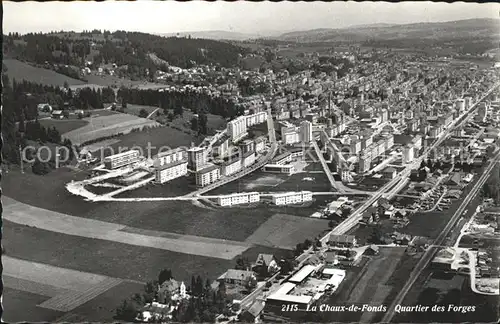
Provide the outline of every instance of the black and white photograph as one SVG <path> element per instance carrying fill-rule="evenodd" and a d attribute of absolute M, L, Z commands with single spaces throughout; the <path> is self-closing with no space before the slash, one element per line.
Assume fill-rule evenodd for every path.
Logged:
<path fill-rule="evenodd" d="M 1 126 L 1 321 L 7 323 L 460 323 L 499 323 L 500 313 L 500 3 L 403 1 L 399 2 L 345 2 L 141 1 L 0 2 L 2 17 Z"/>

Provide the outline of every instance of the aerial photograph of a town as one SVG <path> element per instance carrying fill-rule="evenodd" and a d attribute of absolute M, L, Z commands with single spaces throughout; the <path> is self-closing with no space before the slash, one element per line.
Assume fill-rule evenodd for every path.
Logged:
<path fill-rule="evenodd" d="M 172 1 L 104 2 L 0 2 L 3 9 L 1 190 L 2 322 L 120 323 L 498 323 L 500 314 L 500 8 L 497 3 L 381 2 L 176 2 Z"/>

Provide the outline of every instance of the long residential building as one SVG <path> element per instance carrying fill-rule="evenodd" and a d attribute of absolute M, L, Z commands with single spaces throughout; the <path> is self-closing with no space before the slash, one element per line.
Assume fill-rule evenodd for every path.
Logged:
<path fill-rule="evenodd" d="M 162 165 L 155 168 L 155 182 L 160 183 L 164 183 L 174 179 L 178 178 L 187 174 L 188 172 L 187 164 L 187 159 L 185 159 Z"/>
<path fill-rule="evenodd" d="M 272 200 L 273 204 L 278 205 L 282 205 L 299 204 L 305 202 L 312 201 L 312 192 L 308 191 L 301 191 L 299 192 L 292 192 L 280 193 L 273 195 Z"/>
<path fill-rule="evenodd" d="M 216 203 L 220 206 L 231 206 L 240 204 L 244 204 L 255 203 L 260 201 L 260 193 L 258 192 L 244 192 L 242 193 L 236 193 L 217 197 L 216 199 Z"/>
<path fill-rule="evenodd" d="M 188 171 L 188 160 L 186 150 L 183 148 L 176 148 L 165 152 L 161 152 L 153 158 L 153 165 L 155 169 L 155 182 L 160 183 L 164 183 L 179 177 L 186 175 Z"/>
<path fill-rule="evenodd" d="M 242 163 L 241 159 L 239 155 L 230 158 L 223 162 L 221 166 L 221 171 L 222 175 L 227 176 L 239 172 L 242 168 Z"/>
<path fill-rule="evenodd" d="M 104 164 L 107 169 L 115 169 L 121 167 L 126 166 L 139 161 L 140 155 L 140 154 L 139 150 L 130 150 L 128 151 L 112 155 L 104 158 Z"/>

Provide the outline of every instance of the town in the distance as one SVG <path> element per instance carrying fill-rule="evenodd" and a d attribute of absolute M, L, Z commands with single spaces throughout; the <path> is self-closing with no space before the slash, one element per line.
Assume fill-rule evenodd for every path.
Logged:
<path fill-rule="evenodd" d="M 295 32 L 264 38 L 216 40 L 194 35 L 154 35 L 136 32 L 95 30 L 78 32 L 9 33 L 3 37 L 2 98 L 3 318 L 7 322 L 243 322 L 248 323 L 303 322 L 495 322 L 499 319 L 500 271 L 500 63 L 500 19 L 475 19 L 462 21 Z"/>

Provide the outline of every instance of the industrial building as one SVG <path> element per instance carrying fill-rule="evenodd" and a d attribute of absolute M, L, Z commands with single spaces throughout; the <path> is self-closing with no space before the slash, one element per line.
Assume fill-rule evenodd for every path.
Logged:
<path fill-rule="evenodd" d="M 126 166 L 139 161 L 140 155 L 140 154 L 139 150 L 130 150 L 128 151 L 112 155 L 104 158 L 104 164 L 106 168 L 111 170 L 114 169 L 121 167 Z"/>
<path fill-rule="evenodd" d="M 335 292 L 338 288 L 345 278 L 346 274 L 345 270 L 332 268 L 326 268 L 321 264 L 317 266 L 309 265 L 304 266 L 296 273 L 275 292 L 267 297 L 263 314 L 263 316 L 272 318 L 275 316 L 298 317 L 303 316 L 306 309 L 313 304 L 320 302 L 325 296 L 325 291 Z M 294 308 L 286 306 L 295 304 Z M 319 278 L 313 275 L 320 273 Z"/>

